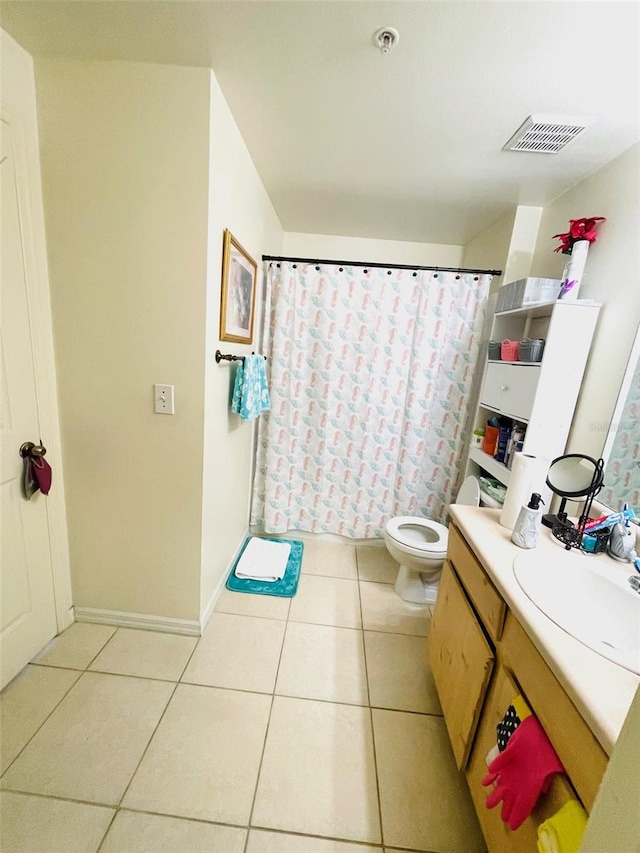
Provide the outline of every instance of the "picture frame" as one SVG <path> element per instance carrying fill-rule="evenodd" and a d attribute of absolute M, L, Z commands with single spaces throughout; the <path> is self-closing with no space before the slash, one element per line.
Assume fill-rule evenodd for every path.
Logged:
<path fill-rule="evenodd" d="M 257 264 L 236 239 L 229 230 L 225 228 L 223 240 L 223 251 L 220 322 L 220 340 L 241 343 L 251 344 L 253 340 L 253 331 L 257 284 Z"/>

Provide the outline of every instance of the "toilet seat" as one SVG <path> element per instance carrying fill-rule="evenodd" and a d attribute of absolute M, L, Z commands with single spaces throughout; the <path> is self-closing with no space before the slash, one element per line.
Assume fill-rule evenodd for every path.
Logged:
<path fill-rule="evenodd" d="M 388 536 L 392 539 L 405 551 L 416 556 L 424 556 L 433 559 L 445 559 L 448 541 L 448 531 L 446 527 L 438 522 L 423 517 L 401 516 L 388 520 L 385 530 Z"/>

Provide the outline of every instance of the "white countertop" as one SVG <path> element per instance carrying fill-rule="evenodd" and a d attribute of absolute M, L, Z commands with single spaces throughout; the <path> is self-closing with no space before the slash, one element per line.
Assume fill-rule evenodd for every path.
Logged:
<path fill-rule="evenodd" d="M 511 531 L 499 524 L 500 510 L 456 505 L 451 505 L 449 513 L 482 563 L 496 587 L 589 726 L 607 754 L 611 753 L 640 681 L 639 676 L 609 661 L 579 642 L 553 622 L 529 599 L 518 583 L 513 570 L 514 558 L 526 552 L 511 542 Z M 553 549 L 557 552 L 562 546 L 552 539 L 549 529 L 543 526 L 536 552 L 543 557 L 545 550 Z M 612 571 L 631 573 L 631 567 L 613 560 L 605 555 L 597 555 L 592 559 L 610 563 Z"/>

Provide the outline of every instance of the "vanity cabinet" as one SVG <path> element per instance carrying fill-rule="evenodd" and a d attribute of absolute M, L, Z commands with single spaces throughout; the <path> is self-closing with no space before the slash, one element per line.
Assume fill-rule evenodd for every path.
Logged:
<path fill-rule="evenodd" d="M 456 525 L 450 524 L 449 545 L 427 645 L 427 652 L 456 761 L 465 775 L 490 853 L 536 853 L 537 826 L 557 811 L 568 798 L 577 797 L 589 812 L 608 762 L 608 757 L 525 631 L 508 608 L 474 552 Z M 500 817 L 501 806 L 488 810 L 485 803 L 489 789 L 482 786 L 481 781 L 487 771 L 487 755 L 496 743 L 496 727 L 516 695 L 522 695 L 541 724 L 567 772 L 555 777 L 549 791 L 541 797 L 533 813 L 518 830 L 512 832 Z"/>
<path fill-rule="evenodd" d="M 490 335 L 491 340 L 545 339 L 541 362 L 511 362 L 486 360 L 487 347 L 483 347 L 482 375 L 478 400 L 473 416 L 473 429 L 483 429 L 491 417 L 500 417 L 512 428 L 516 424 L 525 430 L 522 452 L 551 460 L 564 452 L 599 312 L 600 305 L 576 302 L 555 301 L 497 313 L 493 317 Z M 472 446 L 469 450 L 465 474 L 477 476 L 484 471 L 504 485 L 508 485 L 511 470 L 479 447 Z"/>

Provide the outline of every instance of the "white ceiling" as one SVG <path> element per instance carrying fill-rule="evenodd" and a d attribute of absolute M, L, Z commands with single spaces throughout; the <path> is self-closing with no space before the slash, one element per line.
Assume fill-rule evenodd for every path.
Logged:
<path fill-rule="evenodd" d="M 520 2 L 407 0 L 342 2 L 262 0 L 252 2 L 100 0 L 4 0 L 0 5 L 2 26 L 33 55 L 134 60 L 213 68 L 285 230 L 463 245 L 517 204 L 543 205 L 635 143 L 639 139 L 638 2 Z M 540 113 L 591 116 L 594 124 L 558 155 L 538 155 L 500 150 L 527 116 Z M 373 32 L 382 26 L 393 26 L 400 32 L 400 44 L 385 57 L 373 45 Z M 600 211 L 576 211 L 583 216 Z"/>

